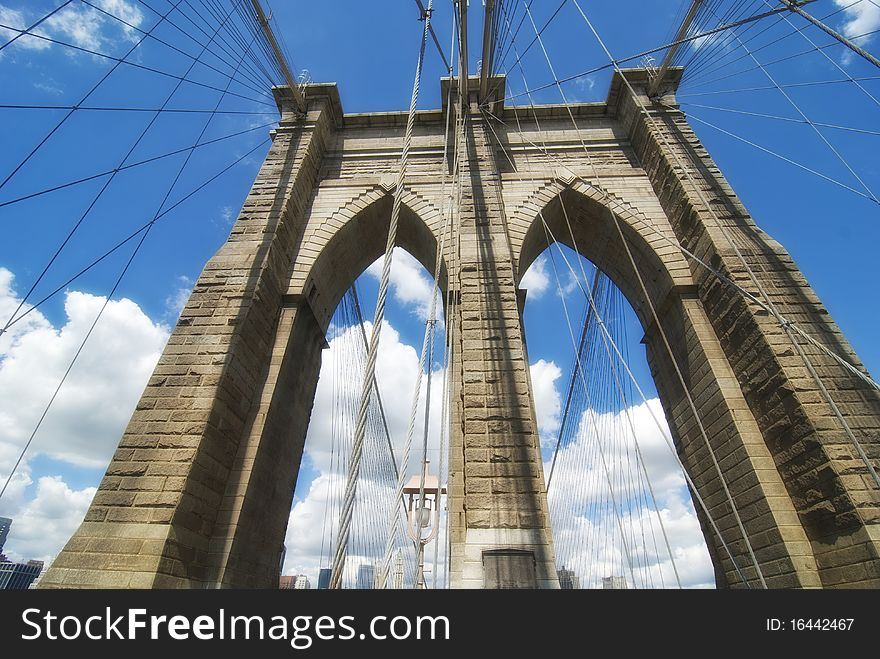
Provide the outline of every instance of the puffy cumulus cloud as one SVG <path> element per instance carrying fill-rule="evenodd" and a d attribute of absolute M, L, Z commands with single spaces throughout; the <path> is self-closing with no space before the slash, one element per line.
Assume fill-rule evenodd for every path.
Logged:
<path fill-rule="evenodd" d="M 601 586 L 602 576 L 624 575 L 629 584 L 674 587 L 675 577 L 656 511 L 645 489 L 644 479 L 631 480 L 634 445 L 610 444 L 603 450 L 611 478 L 621 492 L 622 520 L 627 540 L 625 552 L 616 520 L 609 512 L 605 473 L 596 460 L 594 437 L 626 421 L 625 414 L 583 414 L 578 421 L 577 439 L 562 450 L 550 494 L 558 563 L 576 569 L 584 585 Z M 291 509 L 286 539 L 285 574 L 304 573 L 316 586 L 319 568 L 329 567 L 345 484 L 345 468 L 360 390 L 361 374 L 351 367 L 363 361 L 363 342 L 357 327 L 336 327 L 331 335 L 329 349 L 325 351 L 306 447 L 306 459 L 317 474 Z M 689 587 L 712 587 L 713 571 L 701 531 L 676 461 L 655 422 L 652 411 L 663 424 L 664 415 L 657 400 L 631 408 L 630 412 L 671 549 L 682 584 Z M 384 324 L 376 369 L 397 459 L 400 463 L 418 367 L 418 353 L 414 347 L 404 344 L 394 326 Z M 353 585 L 358 565 L 375 562 L 382 554 L 392 488 L 388 470 L 365 464 L 358 486 L 358 498 L 344 583 Z M 553 362 L 540 360 L 530 366 L 539 426 L 544 441 L 555 436 L 560 424 L 560 368 Z M 429 454 L 433 469 L 438 468 L 442 370 L 433 373 Z M 416 452 L 420 446 L 425 393 L 421 392 L 412 454 L 407 475 L 418 473 Z M 365 441 L 373 454 L 382 452 L 384 438 L 373 419 Z M 403 556 L 407 584 L 411 580 L 413 556 Z M 605 515 L 587 515 L 584 510 L 605 503 Z M 445 541 L 440 540 L 438 565 L 445 564 Z M 431 568 L 434 548 L 429 545 L 427 564 Z M 630 571 L 627 551 L 635 564 Z"/>
<path fill-rule="evenodd" d="M 71 489 L 62 475 L 34 475 L 28 460 L 40 454 L 74 465 L 101 469 L 108 462 L 167 339 L 168 327 L 152 322 L 134 302 L 126 299 L 110 302 L 62 388 L 0 502 L 0 513 L 15 520 L 5 551 L 14 558 L 51 560 L 81 521 L 96 488 Z M 65 322 L 56 328 L 38 309 L 30 312 L 0 337 L 0 478 L 4 483 L 52 395 L 106 299 L 73 290 L 65 295 Z M 3 321 L 27 309 L 15 293 L 13 274 L 0 267 L 0 317 Z"/>
<path fill-rule="evenodd" d="M 177 277 L 177 288 L 166 298 L 165 303 L 166 310 L 165 317 L 172 321 L 176 321 L 189 299 L 194 284 L 194 280 L 184 275 Z"/>
<path fill-rule="evenodd" d="M 152 322 L 133 301 L 122 299 L 110 301 L 33 440 L 30 455 L 41 454 L 80 466 L 99 467 L 107 463 L 168 338 L 168 327 Z M 0 445 L 4 457 L 14 454 L 27 440 L 71 361 L 105 302 L 105 298 L 74 291 L 66 293 L 64 308 L 67 321 L 57 329 L 38 311 L 30 312 L 25 323 L 0 341 Z M 10 287 L 11 276 L 7 270 L 0 270 L 0 310 L 17 308 L 19 301 Z M 9 465 L 6 459 L 0 466 L 0 473 L 7 472 Z"/>
<path fill-rule="evenodd" d="M 19 36 L 19 34 L 16 30 L 23 30 L 28 27 L 28 22 L 23 11 L 10 8 L 4 5 L 0 4 L 0 23 L 16 29 L 12 30 L 5 28 L 0 28 L 0 39 L 5 43 L 17 37 L 13 47 L 16 46 L 23 49 L 32 50 L 44 50 L 51 47 L 51 42 L 28 35 Z"/>
<path fill-rule="evenodd" d="M 683 587 L 712 587 L 714 573 L 699 523 L 677 460 L 663 436 L 668 432 L 660 402 L 655 399 L 620 412 L 599 413 L 589 410 L 582 412 L 573 441 L 560 450 L 553 474 L 549 499 L 558 564 L 573 569 L 584 587 L 601 587 L 603 576 L 625 576 L 630 587 L 677 587 L 670 550 Z M 636 454 L 636 442 L 654 493 L 653 501 Z M 667 551 L 663 530 L 670 541 Z M 549 462 L 544 471 L 549 475 Z"/>
<path fill-rule="evenodd" d="M 546 266 L 547 257 L 542 255 L 537 258 L 533 262 L 522 278 L 520 284 L 520 288 L 527 290 L 529 299 L 534 300 L 541 298 L 548 288 L 550 283 L 549 275 Z"/>
<path fill-rule="evenodd" d="M 422 320 L 426 320 L 429 316 L 433 286 L 432 274 L 429 275 L 420 262 L 403 249 L 398 247 L 394 249 L 389 282 L 394 298 L 399 304 L 413 308 L 416 315 Z M 377 260 L 367 268 L 366 274 L 380 281 L 384 257 Z M 443 312 L 438 299 L 437 310 L 438 316 Z"/>
<path fill-rule="evenodd" d="M 46 476 L 38 479 L 36 493 L 32 499 L 17 506 L 13 513 L 13 522 L 5 552 L 14 560 L 42 560 L 48 565 L 60 549 L 80 524 L 97 488 L 89 487 L 79 490 L 73 490 L 58 476 Z"/>
<path fill-rule="evenodd" d="M 93 7 L 77 2 L 71 3 L 53 15 L 33 30 L 33 34 L 61 40 L 83 48 L 103 51 L 122 40 L 133 42 L 140 38 L 137 29 L 144 21 L 144 15 L 137 3 L 130 0 L 92 0 Z M 13 28 L 24 29 L 41 18 L 38 12 L 13 9 L 0 4 L 0 22 Z M 52 47 L 52 42 L 24 34 L 15 43 L 16 47 L 33 50 L 45 50 Z M 0 35 L 5 41 L 14 37 L 19 33 L 2 28 Z"/>
<path fill-rule="evenodd" d="M 319 568 L 328 566 L 331 556 L 330 539 L 335 537 L 347 473 L 346 469 L 359 401 L 365 355 L 361 330 L 355 326 L 332 328 L 328 350 L 323 352 L 321 372 L 305 446 L 305 461 L 318 473 L 303 496 L 296 500 L 290 514 L 286 539 L 285 574 L 306 574 L 315 586 Z M 386 441 L 378 415 L 372 413 L 365 438 L 364 458 L 358 483 L 358 497 L 353 519 L 345 579 L 346 585 L 354 584 L 358 564 L 374 562 L 383 555 L 394 485 Z M 386 321 L 383 325 L 377 360 L 377 376 L 397 464 L 402 464 L 419 364 L 419 354 L 415 348 L 402 342 L 398 331 Z M 433 371 L 429 418 L 428 453 L 432 474 L 438 471 L 443 371 L 438 368 Z M 405 470 L 407 478 L 417 473 L 422 447 L 427 382 L 423 373 L 409 460 Z M 407 580 L 411 580 L 413 558 L 407 540 L 397 542 L 408 553 L 403 562 Z M 367 337 L 372 333 L 372 324 L 366 323 Z M 367 458 L 380 455 L 381 460 Z"/>
<path fill-rule="evenodd" d="M 312 481 L 307 496 L 295 502 L 290 514 L 285 544 L 287 550 L 282 570 L 284 574 L 306 574 L 315 588 L 320 568 L 331 566 L 334 548 L 330 541 L 335 537 L 344 491 L 344 478 L 336 474 L 322 474 Z M 391 484 L 368 480 L 360 480 L 358 488 L 358 497 L 354 512 L 343 580 L 344 588 L 355 587 L 359 565 L 373 564 L 377 573 L 384 554 L 389 512 L 388 505 L 392 498 L 394 490 Z M 416 556 L 411 543 L 406 537 L 402 513 L 395 545 L 402 555 L 402 574 L 404 583 L 412 584 Z M 432 563 L 432 552 L 426 559 Z"/>
<path fill-rule="evenodd" d="M 542 446 L 551 446 L 555 444 L 557 434 L 560 426 L 561 398 L 557 383 L 562 374 L 561 370 L 554 362 L 541 359 L 530 365 L 532 388 L 535 404 L 538 428 Z"/>
<path fill-rule="evenodd" d="M 844 18 L 841 29 L 845 36 L 853 38 L 863 46 L 872 40 L 874 35 L 868 34 L 880 29 L 880 4 L 870 1 L 866 1 L 854 3 L 850 0 L 834 0 L 835 4 L 843 9 Z M 851 53 L 846 50 L 846 55 L 851 57 Z"/>

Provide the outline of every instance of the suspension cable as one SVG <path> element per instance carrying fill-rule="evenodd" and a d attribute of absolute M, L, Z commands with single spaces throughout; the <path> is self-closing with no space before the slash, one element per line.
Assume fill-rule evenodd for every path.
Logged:
<path fill-rule="evenodd" d="M 43 411 L 27 441 L 22 448 L 12 469 L 0 491 L 1 500 L 46 417 L 51 409 L 57 397 L 98 323 L 148 237 L 152 228 L 158 220 L 168 200 L 190 160 L 193 150 L 192 148 L 186 158 L 179 168 L 173 180 L 160 203 L 154 216 L 147 226 L 107 295 L 97 315 L 91 324 Z M 196 141 L 200 140 L 210 125 L 214 115 L 210 115 L 204 124 L 201 132 Z M 221 96 L 217 101 L 218 108 L 226 96 Z M 232 85 L 229 79 L 227 86 Z"/>
<path fill-rule="evenodd" d="M 659 130 L 654 119 L 626 77 L 615 67 L 643 114 L 663 140 L 668 150 L 676 160 L 700 198 L 702 202 L 712 215 L 725 238 L 732 248 L 774 316 L 778 319 L 779 315 L 774 303 L 756 276 L 739 248 L 732 239 L 723 222 L 721 222 L 702 190 L 693 180 L 689 168 L 684 166 L 681 162 L 676 151 L 670 147 L 664 131 Z M 781 326 L 803 361 L 832 411 L 853 445 L 856 449 L 878 488 L 880 488 L 880 477 L 868 458 L 867 454 L 819 376 L 812 362 L 792 333 L 787 324 L 780 322 Z M 581 8 L 577 0 L 572 0 L 611 61 L 613 58 L 599 35 Z M 746 536 L 746 543 L 755 562 L 762 584 L 767 587 L 753 554 L 750 542 Z M 620 229 L 616 214 L 612 213 L 618 223 L 618 232 Z M 628 245 L 624 242 L 628 252 Z"/>
<path fill-rule="evenodd" d="M 0 331 L 0 336 L 8 329 L 11 323 L 50 269 L 70 241 L 82 225 L 113 182 L 117 174 L 125 164 L 150 131 L 160 116 L 161 112 L 172 100 L 177 93 L 184 81 L 191 73 L 207 49 L 207 44 L 192 61 L 186 71 L 170 92 L 166 96 L 159 110 L 155 112 L 148 123 L 140 132 L 134 142 L 123 157 L 111 175 L 104 181 L 102 186 L 76 222 L 72 226 L 67 235 L 57 248 L 7 321 Z M 228 20 L 231 13 L 231 9 L 224 19 L 224 23 Z M 219 31 L 219 26 L 211 38 L 213 39 Z M 214 114 L 209 114 L 208 122 L 213 118 Z M 202 138 L 204 130 L 197 140 Z M 219 108 L 219 102 L 214 108 Z M 230 76 L 229 82 L 233 81 Z"/>
<path fill-rule="evenodd" d="M 341 585 L 347 552 L 347 547 L 359 471 L 362 458 L 366 420 L 378 352 L 379 339 L 384 315 L 393 251 L 395 245 L 406 172 L 421 78 L 431 14 L 429 10 L 425 17 L 410 105 L 388 233 L 368 355 L 365 375 L 360 398 L 360 403 L 341 512 L 339 536 L 332 567 L 330 589 L 339 589 Z M 429 0 L 428 9 L 432 8 L 433 0 Z"/>

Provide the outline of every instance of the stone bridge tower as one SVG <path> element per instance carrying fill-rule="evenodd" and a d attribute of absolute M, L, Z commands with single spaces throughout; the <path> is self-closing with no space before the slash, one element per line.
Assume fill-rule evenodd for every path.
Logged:
<path fill-rule="evenodd" d="M 749 275 L 727 239 L 730 235 L 781 313 L 823 345 L 864 368 L 786 251 L 756 226 L 692 131 L 673 96 L 680 71 L 673 71 L 664 96 L 649 100 L 644 70 L 615 75 L 606 103 L 528 108 L 503 107 L 503 78 L 492 81 L 499 93 L 486 114 L 469 91 L 464 180 L 457 241 L 448 248 L 440 287 L 451 292 L 450 324 L 455 324 L 450 494 L 451 586 L 557 586 L 521 311 L 519 279 L 551 239 L 562 241 L 592 260 L 623 290 L 644 326 L 648 357 L 680 456 L 750 585 L 759 581 L 684 391 L 689 391 L 769 587 L 880 586 L 880 494 L 783 328 L 772 316 L 718 279 L 684 251 L 749 289 Z M 331 315 L 347 287 L 383 251 L 406 118 L 405 113 L 343 114 L 335 85 L 308 86 L 306 115 L 298 116 L 284 87 L 274 90 L 282 115 L 273 143 L 227 242 L 206 265 L 121 441 L 84 521 L 43 578 L 42 587 L 276 587 L 280 554 Z M 447 109 L 418 112 L 398 241 L 432 272 L 444 201 L 439 184 Z M 880 395 L 812 345 L 804 347 L 825 385 L 875 464 L 880 456 Z M 700 514 L 720 587 L 744 585 L 704 515 Z M 635 96 L 649 107 L 653 121 L 642 112 Z"/>

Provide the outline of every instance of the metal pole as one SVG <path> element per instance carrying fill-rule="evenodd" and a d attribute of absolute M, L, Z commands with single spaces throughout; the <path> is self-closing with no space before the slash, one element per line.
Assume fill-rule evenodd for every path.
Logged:
<path fill-rule="evenodd" d="M 279 46 L 266 16 L 262 8 L 259 0 L 250 0 L 260 25 L 278 63 L 285 80 L 291 91 L 297 111 L 305 113 L 306 108 L 304 99 L 294 78 L 290 71 L 288 64 L 284 55 Z"/>
<path fill-rule="evenodd" d="M 495 4 L 495 0 L 485 0 L 485 6 L 483 30 L 482 61 L 480 76 L 479 97 L 481 102 L 484 102 L 488 91 L 488 82 L 491 71 L 492 43 L 494 39 L 493 29 Z"/>
<path fill-rule="evenodd" d="M 437 50 L 447 70 L 451 69 L 451 66 L 434 31 L 433 26 L 429 26 L 429 32 L 433 40 Z M 421 0 L 415 0 L 416 3 L 421 13 L 422 18 L 426 15 L 428 11 Z"/>
<path fill-rule="evenodd" d="M 801 9 L 799 5 L 789 0 L 779 0 L 789 9 L 798 14 L 817 27 L 847 46 L 851 50 L 859 55 L 880 69 L 880 61 L 875 57 L 846 37 L 805 11 Z"/>
<path fill-rule="evenodd" d="M 790 10 L 787 6 L 774 9 L 720 26 L 707 31 L 687 36 L 687 30 L 680 30 L 674 41 L 663 46 L 639 53 L 633 56 L 616 60 L 616 64 L 620 64 L 644 57 L 668 48 L 673 55 L 682 44 L 689 43 L 728 30 Z M 649 96 L 655 96 L 671 61 L 672 57 L 667 53 L 660 70 L 649 88 Z M 803 0 L 793 6 L 802 6 L 817 1 L 815 0 Z M 564 79 L 559 82 L 564 82 L 568 79 Z"/>
<path fill-rule="evenodd" d="M 463 114 L 467 112 L 468 104 L 469 106 L 468 93 L 468 54 L 467 45 L 468 41 L 467 32 L 467 0 L 456 0 L 456 4 L 459 14 L 459 53 L 460 57 L 459 70 L 459 89 L 461 101 L 461 109 Z"/>
<path fill-rule="evenodd" d="M 680 43 L 676 43 L 668 49 L 660 67 L 656 75 L 648 88 L 648 96 L 651 97 L 655 96 L 664 77 L 672 61 L 680 46 Z M 704 0 L 692 0 L 691 5 L 681 24 L 674 40 L 678 42 L 686 37 L 699 9 Z"/>

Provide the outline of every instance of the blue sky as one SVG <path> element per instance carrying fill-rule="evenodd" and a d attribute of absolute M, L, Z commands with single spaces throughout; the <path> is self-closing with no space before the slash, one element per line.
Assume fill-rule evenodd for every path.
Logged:
<path fill-rule="evenodd" d="M 46 350 L 26 363 L 20 345 L 13 379 L 10 344 L 0 344 L 0 372 L 6 367 L 7 410 L 0 409 L 3 470 L 29 434 L 75 346 L 130 255 L 134 240 L 68 285 L 67 280 L 95 258 L 154 218 L 181 165 L 187 164 L 162 209 L 166 209 L 230 165 L 216 181 L 175 208 L 156 223 L 113 297 L 132 302 L 107 308 L 106 335 L 94 336 L 105 354 L 86 352 L 28 454 L 20 489 L 0 509 L 21 518 L 8 547 L 20 554 L 51 556 L 77 522 L 60 508 L 82 512 L 98 480 L 183 300 L 205 262 L 224 241 L 268 146 L 268 129 L 278 115 L 257 65 L 238 62 L 232 36 L 228 50 L 192 65 L 200 47 L 213 34 L 209 11 L 231 12 L 234 0 L 185 3 L 190 20 L 174 12 L 163 22 L 156 18 L 171 7 L 169 0 L 75 0 L 44 25 L 42 34 L 88 50 L 122 58 L 148 30 L 154 35 L 135 48 L 129 64 L 119 65 L 82 105 L 88 107 L 220 109 L 224 114 L 182 112 L 155 114 L 148 112 L 77 110 L 0 190 L 0 268 L 5 269 L 3 323 L 106 181 L 107 176 L 20 202 L 15 200 L 55 185 L 190 147 L 198 137 L 211 144 L 119 172 L 35 290 L 29 303 L 61 288 L 6 341 L 40 343 Z M 864 197 L 880 190 L 877 154 L 880 84 L 874 68 L 837 45 L 816 49 L 833 41 L 811 27 L 798 34 L 784 19 L 774 18 L 738 33 L 754 54 L 754 60 L 734 37 L 711 41 L 684 55 L 695 59 L 679 93 L 695 129 L 759 225 L 788 248 L 871 372 L 880 371 L 880 348 L 875 344 L 878 224 L 878 202 Z M 328 3 L 272 1 L 273 19 L 297 75 L 305 69 L 312 81 L 337 81 L 346 112 L 403 110 L 408 104 L 420 31 L 415 3 L 406 0 Z M 114 60 L 26 36 L 0 52 L 0 105 L 71 106 L 114 66 Z M 515 42 L 518 53 L 528 48 L 519 68 L 512 48 L 502 62 L 513 103 L 524 103 L 523 74 L 536 103 L 561 102 L 542 45 L 560 79 L 604 65 L 607 60 L 572 1 L 567 1 L 534 44 L 535 31 L 526 19 Z M 579 0 L 614 56 L 621 59 L 667 42 L 686 2 L 679 0 Z M 564 393 L 573 360 L 550 270 L 545 292 L 530 295 L 526 316 L 530 360 L 555 365 L 560 373 L 544 370 L 551 392 Z M 0 181 L 4 180 L 69 110 L 0 108 Z M 874 50 L 880 10 L 873 1 L 818 0 L 809 10 L 844 32 Z M 417 294 L 399 285 L 387 317 L 402 346 L 420 346 L 423 325 Z M 60 0 L 0 0 L 0 25 L 20 29 L 62 4 Z M 604 101 L 611 75 L 607 69 L 562 84 L 567 101 Z M 429 46 L 419 108 L 440 106 L 439 77 L 446 72 L 436 52 Z M 624 319 L 638 377 L 650 389 L 638 324 L 631 314 Z M 705 22 L 767 10 L 767 3 L 720 1 Z M 448 55 L 451 33 L 451 2 L 437 2 L 432 23 Z M 471 4 L 470 69 L 475 72 L 479 55 L 481 4 Z M 308 460 L 296 494 L 302 503 L 321 470 Z M 549 0 L 532 4 L 534 21 L 541 27 L 562 3 Z M 369 274 L 361 278 L 362 300 L 370 317 L 377 283 Z M 803 120 L 800 110 L 812 121 L 859 130 L 819 127 L 839 156 Z M 121 394 L 110 410 L 100 389 L 110 383 Z M 810 172 L 721 131 L 726 131 L 816 171 Z M 222 95 L 228 79 L 218 72 L 239 66 L 239 79 Z M 851 77 L 859 82 L 788 86 Z M 116 382 L 110 362 L 130 374 Z M 114 340 L 127 331 L 138 348 Z M 185 84 L 147 67 L 187 77 Z M 0 45 L 16 34 L 0 27 Z M 136 138 L 149 124 L 150 130 L 129 155 Z M 78 458 L 63 446 L 84 446 Z M 127 20 L 127 27 L 94 7 Z M 48 376 L 36 377 L 42 364 Z"/>

